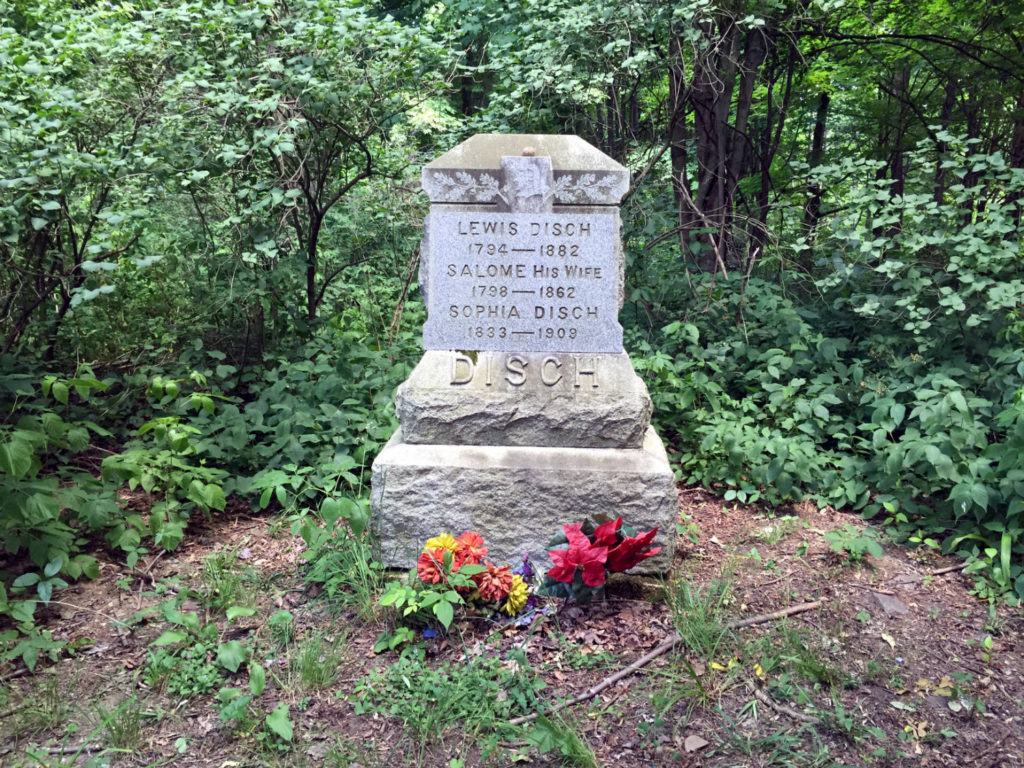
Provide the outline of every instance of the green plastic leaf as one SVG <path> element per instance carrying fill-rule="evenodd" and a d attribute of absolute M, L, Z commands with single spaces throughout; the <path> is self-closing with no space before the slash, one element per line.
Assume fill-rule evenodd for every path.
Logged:
<path fill-rule="evenodd" d="M 452 604 L 448 602 L 442 601 L 433 606 L 433 612 L 440 623 L 448 630 L 454 617 L 454 610 Z"/>
<path fill-rule="evenodd" d="M 274 733 L 284 740 L 290 742 L 293 736 L 293 726 L 289 714 L 289 708 L 286 703 L 280 702 L 272 712 L 267 715 L 265 721 L 268 728 Z"/>

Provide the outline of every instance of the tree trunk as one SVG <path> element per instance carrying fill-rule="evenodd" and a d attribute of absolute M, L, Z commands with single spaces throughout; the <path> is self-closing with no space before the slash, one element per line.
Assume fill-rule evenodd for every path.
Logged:
<path fill-rule="evenodd" d="M 808 164 L 812 169 L 821 164 L 825 148 L 827 118 L 830 104 L 830 95 L 824 91 L 819 94 L 817 105 L 814 129 L 812 135 L 812 142 L 808 158 Z M 808 200 L 805 210 L 804 226 L 810 232 L 817 227 L 820 217 L 822 187 L 820 183 L 815 182 L 808 185 Z"/>
<path fill-rule="evenodd" d="M 690 230 L 694 225 L 694 218 L 687 201 L 691 199 L 687 171 L 687 131 L 686 118 L 687 112 L 685 71 L 681 48 L 678 37 L 673 35 L 670 40 L 669 97 L 669 125 L 668 129 L 672 184 L 678 220 L 680 255 L 685 263 L 690 260 Z"/>

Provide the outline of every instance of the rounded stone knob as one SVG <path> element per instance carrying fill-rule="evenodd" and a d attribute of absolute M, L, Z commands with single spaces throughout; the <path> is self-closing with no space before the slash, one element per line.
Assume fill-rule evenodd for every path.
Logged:
<path fill-rule="evenodd" d="M 534 147 L 530 146 L 526 146 L 522 152 L 522 156 L 531 157 L 535 156 L 536 151 Z"/>

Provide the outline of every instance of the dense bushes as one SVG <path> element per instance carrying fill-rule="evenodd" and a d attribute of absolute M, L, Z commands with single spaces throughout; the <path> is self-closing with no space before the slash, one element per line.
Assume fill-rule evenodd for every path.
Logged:
<path fill-rule="evenodd" d="M 789 270 L 786 289 L 756 277 L 695 277 L 692 304 L 674 309 L 684 316 L 647 341 L 634 329 L 635 363 L 651 387 L 657 422 L 678 451 L 675 457 L 684 480 L 723 488 L 727 499 L 782 501 L 808 497 L 825 504 L 856 509 L 891 526 L 898 537 L 919 542 L 941 540 L 944 550 L 961 552 L 980 576 L 979 594 L 1024 593 L 1024 441 L 1024 360 L 1019 313 L 1024 304 L 1020 226 L 1015 219 L 1014 194 L 1024 188 L 1023 172 L 1007 168 L 999 155 L 972 155 L 962 151 L 939 156 L 923 148 L 915 155 L 917 188 L 927 188 L 938 164 L 958 179 L 972 173 L 972 185 L 954 184 L 941 203 L 930 193 L 891 196 L 862 163 L 861 183 L 846 192 L 848 201 L 814 243 L 802 237 L 793 248 L 798 258 L 815 257 L 809 275 Z M 819 173 L 849 177 L 850 164 Z"/>
<path fill-rule="evenodd" d="M 5 655 L 34 663 L 40 651 L 57 647 L 35 628 L 34 613 L 70 580 L 97 575 L 97 560 L 89 553 L 98 544 L 120 551 L 131 567 L 152 548 L 173 549 L 182 541 L 190 518 L 224 509 L 227 496 L 235 492 L 255 506 L 277 505 L 296 519 L 296 533 L 315 538 L 317 514 L 333 522 L 344 516 L 359 531 L 365 523 L 366 507 L 360 500 L 372 458 L 395 429 L 392 401 L 394 387 L 407 376 L 419 348 L 411 333 L 400 334 L 389 351 L 375 348 L 353 333 L 326 331 L 295 351 L 250 369 L 239 383 L 236 368 L 219 362 L 223 354 L 193 349 L 174 366 L 163 365 L 161 374 L 148 377 L 144 371 L 100 380 L 86 367 L 71 378 L 0 370 L 0 557 L 0 616 L 7 615 L 25 637 L 12 628 L 0 636 L 9 645 Z M 117 496 L 122 485 L 147 494 L 142 511 Z"/>

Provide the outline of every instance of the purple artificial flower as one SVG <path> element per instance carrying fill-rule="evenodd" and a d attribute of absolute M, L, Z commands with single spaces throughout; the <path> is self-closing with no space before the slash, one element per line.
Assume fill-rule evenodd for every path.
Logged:
<path fill-rule="evenodd" d="M 521 566 L 513 570 L 513 574 L 521 576 L 524 582 L 528 584 L 531 583 L 534 575 L 534 570 L 529 558 L 529 552 L 523 555 Z"/>

